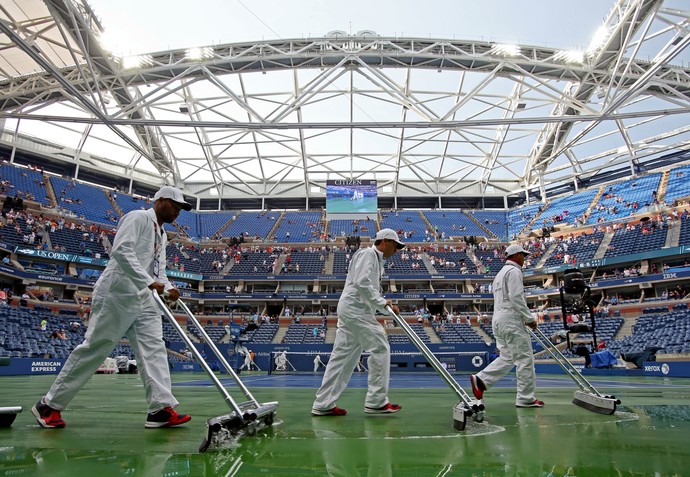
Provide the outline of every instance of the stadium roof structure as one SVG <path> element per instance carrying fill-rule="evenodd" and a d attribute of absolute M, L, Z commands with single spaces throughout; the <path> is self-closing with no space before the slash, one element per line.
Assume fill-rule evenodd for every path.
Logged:
<path fill-rule="evenodd" d="M 323 206 L 326 180 L 377 179 L 381 203 L 391 206 L 480 206 L 506 207 L 525 195 L 546 196 L 548 190 L 577 190 L 601 178 L 636 174 L 660 165 L 659 158 L 688 148 L 690 137 L 690 11 L 674 8 L 671 0 L 617 0 L 587 49 L 570 51 L 542 46 L 436 38 L 384 37 L 373 31 L 332 31 L 319 38 L 299 38 L 223 44 L 122 57 L 109 52 L 102 44 L 103 27 L 86 0 L 0 0 L 0 144 L 36 153 L 83 179 L 106 173 L 134 188 L 172 184 L 211 208 L 249 207 L 272 208 Z"/>

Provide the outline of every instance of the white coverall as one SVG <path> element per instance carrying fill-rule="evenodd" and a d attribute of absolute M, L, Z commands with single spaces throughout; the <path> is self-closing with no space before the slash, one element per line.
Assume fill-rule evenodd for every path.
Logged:
<path fill-rule="evenodd" d="M 494 307 L 494 315 L 492 323 L 492 329 L 501 355 L 476 375 L 485 383 L 487 390 L 510 371 L 512 367 L 516 366 L 517 388 L 516 404 L 531 404 L 535 399 L 535 385 L 536 377 L 534 367 L 533 352 L 530 335 L 525 324 L 535 321 L 527 305 L 524 292 L 522 268 L 515 262 L 508 260 L 493 281 Z"/>
<path fill-rule="evenodd" d="M 168 406 L 174 408 L 178 403 L 171 391 L 171 382 L 166 348 L 162 337 L 161 311 L 155 302 L 148 287 L 155 282 L 163 283 L 166 291 L 173 288 L 167 278 L 165 270 L 167 236 L 158 224 L 155 212 L 153 208 L 146 210 L 136 210 L 128 213 L 120 220 L 107 267 L 98 280 L 94 288 L 90 322 L 83 342 L 73 350 L 45 398 L 46 405 L 62 411 L 71 401 L 125 334 L 137 357 L 138 370 L 144 385 L 149 412 L 154 412 Z"/>
<path fill-rule="evenodd" d="M 314 367 L 314 372 L 317 372 L 320 366 L 324 366 L 324 363 L 323 363 L 319 354 L 317 354 L 314 359 L 313 361 Z"/>
<path fill-rule="evenodd" d="M 285 351 L 278 353 L 274 360 L 275 365 L 276 367 L 276 371 L 285 371 L 287 366 L 287 359 Z"/>
<path fill-rule="evenodd" d="M 313 409 L 324 410 L 332 409 L 347 385 L 363 351 L 370 352 L 369 360 L 368 390 L 365 400 L 365 407 L 378 408 L 388 403 L 388 393 L 390 373 L 390 348 L 385 331 L 375 317 L 376 309 L 385 312 L 386 301 L 380 293 L 380 284 L 384 270 L 383 263 L 383 254 L 373 246 L 359 251 L 353 255 L 343 291 L 337 307 L 338 322 L 334 346 L 320 388 L 316 394 Z"/>

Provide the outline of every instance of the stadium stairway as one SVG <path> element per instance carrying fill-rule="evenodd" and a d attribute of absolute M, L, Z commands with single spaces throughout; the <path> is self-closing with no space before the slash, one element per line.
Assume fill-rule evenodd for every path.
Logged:
<path fill-rule="evenodd" d="M 682 226 L 681 220 L 672 220 L 672 226 L 667 234 L 666 241 L 664 246 L 665 248 L 676 247 L 679 245 L 681 229 L 681 224 Z"/>
<path fill-rule="evenodd" d="M 543 211 L 547 209 L 551 201 L 547 200 L 543 205 L 541 209 L 542 211 L 535 213 L 531 221 L 527 223 L 519 233 L 518 236 L 526 235 L 532 230 L 535 225 L 537 221 L 541 216 Z"/>
<path fill-rule="evenodd" d="M 436 230 L 435 228 L 428 219 L 423 212 L 419 211 L 418 213 L 421 219 L 426 225 L 430 233 L 432 233 Z M 435 238 L 438 240 L 438 237 Z"/>
<path fill-rule="evenodd" d="M 539 269 L 543 267 L 546 262 L 550 257 L 555 249 L 557 248 L 558 244 L 559 243 L 553 242 L 549 247 L 544 253 L 540 259 L 537 263 L 534 268 Z"/>
<path fill-rule="evenodd" d="M 288 328 L 288 326 L 280 326 L 278 329 L 271 342 L 273 344 L 280 344 L 283 340 L 287 332 Z"/>
<path fill-rule="evenodd" d="M 325 343 L 331 344 L 335 342 L 335 339 L 337 327 L 334 324 L 333 326 L 329 326 L 327 329 L 326 336 L 324 340 Z"/>
<path fill-rule="evenodd" d="M 52 183 L 44 173 L 43 177 L 43 181 L 45 185 L 46 196 L 54 207 L 57 207 L 58 203 Z"/>
<path fill-rule="evenodd" d="M 487 239 L 494 238 L 499 238 L 491 231 L 478 220 L 475 218 L 474 214 L 468 213 L 470 214 L 463 214 L 467 217 L 485 232 L 486 234 Z"/>
<path fill-rule="evenodd" d="M 604 192 L 605 188 L 604 186 L 601 186 L 596 194 L 590 203 L 584 215 L 584 223 L 586 223 L 592 210 L 598 203 L 601 197 Z"/>
<path fill-rule="evenodd" d="M 493 343 L 494 340 L 479 326 L 472 326 L 473 330 L 483 339 L 485 343 L 489 344 Z"/>
<path fill-rule="evenodd" d="M 422 257 L 422 261 L 424 264 L 426 268 L 431 275 L 435 275 L 439 273 L 437 271 L 435 268 L 431 263 L 428 253 L 424 253 L 420 256 Z"/>
<path fill-rule="evenodd" d="M 334 264 L 334 254 L 329 252 L 326 256 L 324 264 L 324 274 L 327 275 L 331 275 L 333 274 Z"/>
<path fill-rule="evenodd" d="M 231 219 L 229 220 L 214 233 L 222 237 L 223 232 L 234 222 L 231 217 Z"/>
<path fill-rule="evenodd" d="M 614 337 L 614 340 L 618 341 L 624 338 L 633 334 L 633 329 L 636 323 L 636 318 L 625 318 L 622 325 Z"/>
<path fill-rule="evenodd" d="M 603 258 L 607 251 L 609 245 L 614 237 L 614 233 L 605 233 L 599 246 L 599 247 L 593 257 L 593 259 L 599 259 Z"/>
<path fill-rule="evenodd" d="M 657 198 L 660 203 L 663 203 L 665 196 L 670 176 L 671 170 L 662 171 L 662 175 L 657 192 Z"/>
<path fill-rule="evenodd" d="M 443 341 L 438 335 L 436 331 L 433 327 L 429 325 L 425 325 L 424 328 L 426 332 L 429 337 L 431 343 L 443 343 Z"/>
<path fill-rule="evenodd" d="M 465 253 L 470 260 L 471 260 L 475 267 L 476 267 L 481 264 L 481 261 L 470 247 L 468 247 L 465 251 Z"/>
<path fill-rule="evenodd" d="M 112 206 L 116 214 L 117 212 L 118 217 L 122 217 L 124 215 L 122 210 L 119 206 L 115 199 L 113 198 L 111 194 L 106 194 L 106 195 Z"/>
<path fill-rule="evenodd" d="M 282 223 L 285 216 L 285 212 L 281 212 L 280 215 L 276 220 L 274 225 L 267 235 L 268 239 L 270 240 L 274 240 L 276 232 L 279 230 L 281 223 Z"/>

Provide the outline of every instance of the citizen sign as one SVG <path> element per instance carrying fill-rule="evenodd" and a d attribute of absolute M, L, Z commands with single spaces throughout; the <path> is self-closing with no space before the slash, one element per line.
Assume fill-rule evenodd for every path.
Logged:
<path fill-rule="evenodd" d="M 362 181 L 360 180 L 334 180 L 334 184 L 337 185 L 362 185 Z"/>

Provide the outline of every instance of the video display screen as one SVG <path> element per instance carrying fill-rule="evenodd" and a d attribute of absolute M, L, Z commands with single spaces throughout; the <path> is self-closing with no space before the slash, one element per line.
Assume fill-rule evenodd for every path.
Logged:
<path fill-rule="evenodd" d="M 377 195 L 377 180 L 328 180 L 326 186 L 326 209 L 327 213 L 339 214 L 340 213 L 366 213 L 373 214 L 377 213 L 378 204 Z"/>

